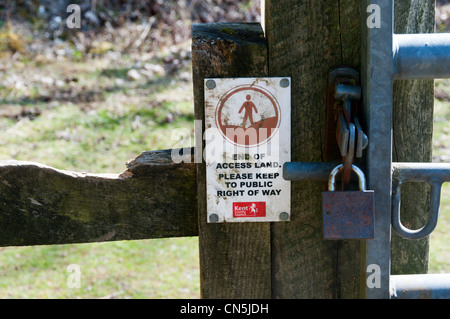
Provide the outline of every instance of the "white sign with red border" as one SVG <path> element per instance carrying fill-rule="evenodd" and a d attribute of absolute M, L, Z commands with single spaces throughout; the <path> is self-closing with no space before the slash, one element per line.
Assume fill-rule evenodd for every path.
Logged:
<path fill-rule="evenodd" d="M 208 222 L 270 222 L 290 220 L 290 182 L 283 179 L 282 175 L 283 163 L 291 161 L 291 97 L 291 79 L 287 77 L 271 77 L 267 78 L 215 78 L 205 79 L 205 142 L 204 157 L 206 164 L 206 185 Z"/>

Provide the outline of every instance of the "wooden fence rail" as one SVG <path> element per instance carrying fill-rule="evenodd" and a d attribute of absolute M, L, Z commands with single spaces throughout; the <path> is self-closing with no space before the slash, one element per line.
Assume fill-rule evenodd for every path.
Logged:
<path fill-rule="evenodd" d="M 127 163 L 128 170 L 121 174 L 92 174 L 64 171 L 36 163 L 15 161 L 0 161 L 0 246 L 14 246 L 97 242 L 119 240 L 130 240 L 169 237 L 192 236 L 198 235 L 196 167 L 192 160 L 188 158 L 188 163 L 175 164 L 171 158 L 172 149 L 160 151 L 145 152 Z"/>

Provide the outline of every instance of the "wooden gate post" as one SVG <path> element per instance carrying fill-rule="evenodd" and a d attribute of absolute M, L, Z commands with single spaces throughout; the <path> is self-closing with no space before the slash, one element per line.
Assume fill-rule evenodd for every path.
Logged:
<path fill-rule="evenodd" d="M 199 237 L 201 294 L 202 298 L 271 298 L 270 223 L 238 223 L 208 224 L 206 208 L 206 171 L 204 159 L 197 166 L 198 203 L 199 217 Z M 192 52 L 193 80 L 195 103 L 195 119 L 202 121 L 202 132 L 196 132 L 197 152 L 203 153 L 204 141 L 202 137 L 205 128 L 204 119 L 204 79 L 210 77 L 226 77 L 267 76 L 267 49 L 262 29 L 259 23 L 244 24 L 217 23 L 213 24 L 199 24 L 193 25 L 192 40 Z"/>
<path fill-rule="evenodd" d="M 325 132 L 327 79 L 330 68 L 340 65 L 347 65 L 360 71 L 361 28 L 366 28 L 367 9 L 358 1 L 345 0 L 337 1 L 332 0 L 326 1 L 264 0 L 264 25 L 269 54 L 269 76 L 292 76 L 292 161 L 305 162 L 322 162 Z M 292 184 L 292 218 L 290 223 L 272 225 L 272 298 L 350 298 L 361 297 L 360 288 L 365 285 L 367 273 L 361 268 L 360 259 L 364 247 L 356 240 L 329 242 L 322 240 L 321 235 L 320 183 L 303 183 Z M 397 81 L 394 86 L 394 158 L 403 161 L 430 161 L 433 100 L 432 80 L 420 81 Z M 407 33 L 418 32 L 430 32 L 434 25 L 434 1 L 430 0 L 413 1 L 395 1 L 395 31 Z M 428 239 L 405 242 L 395 238 L 392 250 L 392 268 L 396 269 L 396 273 L 404 273 L 413 270 L 420 272 L 426 271 L 428 256 Z M 405 207 L 414 207 L 414 212 L 408 218 L 416 227 L 426 218 L 428 209 L 427 194 L 422 187 L 421 201 L 413 194 L 405 196 Z M 419 116 L 411 117 L 411 111 Z M 380 253 L 390 254 L 389 250 Z M 417 145 L 423 146 L 417 151 Z"/>

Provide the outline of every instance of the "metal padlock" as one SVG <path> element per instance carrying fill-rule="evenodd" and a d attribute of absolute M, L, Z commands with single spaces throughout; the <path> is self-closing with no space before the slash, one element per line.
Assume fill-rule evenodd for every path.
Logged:
<path fill-rule="evenodd" d="M 342 164 L 336 167 L 331 171 L 328 182 L 328 191 L 322 193 L 323 223 L 323 233 L 324 239 L 374 239 L 374 190 L 366 190 L 366 182 L 364 174 L 357 166 L 352 165 L 352 171 L 358 176 L 359 182 L 359 191 L 335 191 L 335 180 L 336 176 L 343 168 Z"/>

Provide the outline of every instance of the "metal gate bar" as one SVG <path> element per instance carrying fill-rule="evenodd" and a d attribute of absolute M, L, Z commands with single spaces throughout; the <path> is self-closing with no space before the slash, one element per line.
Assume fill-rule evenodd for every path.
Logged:
<path fill-rule="evenodd" d="M 450 78 L 450 34 L 446 33 L 441 33 L 437 34 L 393 34 L 393 53 L 395 72 L 395 79 L 446 78 Z"/>
<path fill-rule="evenodd" d="M 423 34 L 401 35 L 394 34 L 393 27 L 394 0 L 362 0 L 361 5 L 361 24 L 362 36 L 361 77 L 363 110 L 369 143 L 366 152 L 366 176 L 369 188 L 375 190 L 375 227 L 376 235 L 374 240 L 363 241 L 363 273 L 368 273 L 371 269 L 379 269 L 379 280 L 377 285 L 367 285 L 363 283 L 363 298 L 392 298 L 390 281 L 395 279 L 396 286 L 400 287 L 404 281 L 399 277 L 390 275 L 391 240 L 391 219 L 392 167 L 396 165 L 392 161 L 392 133 L 393 83 L 394 79 L 450 78 L 450 34 Z M 368 26 L 367 21 L 367 12 L 377 12 L 382 24 L 378 27 Z M 437 202 L 440 192 L 438 182 L 430 179 L 434 189 L 432 202 Z M 423 277 L 416 275 L 410 280 L 423 279 L 431 285 L 434 277 Z M 450 292 L 450 280 L 443 283 L 445 291 Z M 426 231 L 433 227 L 434 220 Z M 437 212 L 438 206 L 433 208 Z"/>
<path fill-rule="evenodd" d="M 391 299 L 450 299 L 450 274 L 420 274 L 416 275 L 391 275 Z"/>
<path fill-rule="evenodd" d="M 288 162 L 283 164 L 283 177 L 285 180 L 296 181 L 324 181 L 328 180 L 331 170 L 341 163 L 310 162 Z"/>

